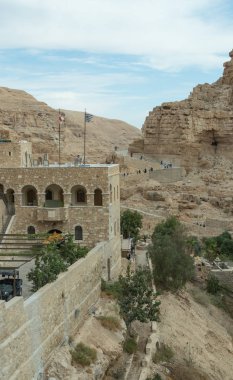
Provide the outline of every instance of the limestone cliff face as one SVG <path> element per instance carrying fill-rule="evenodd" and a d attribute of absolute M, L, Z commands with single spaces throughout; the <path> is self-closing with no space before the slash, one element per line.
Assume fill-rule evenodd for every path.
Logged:
<path fill-rule="evenodd" d="M 0 130 L 6 130 L 10 131 L 11 139 L 17 141 L 22 139 L 32 141 L 33 145 L 33 152 L 34 156 L 39 156 L 48 152 L 50 161 L 58 161 L 58 110 L 53 109 L 46 104 L 38 101 L 29 94 L 23 91 L 0 87 Z M 128 143 L 139 137 L 141 134 L 140 130 L 120 120 L 113 120 L 95 116 L 87 125 L 86 154 L 87 162 L 104 162 L 106 156 L 113 151 L 115 146 L 121 149 L 125 149 L 128 145 Z M 78 154 L 83 155 L 83 122 L 84 116 L 82 112 L 68 111 L 64 110 L 66 116 L 65 123 L 61 127 L 61 161 L 66 161 L 71 159 Z"/>
<path fill-rule="evenodd" d="M 188 168 L 192 166 L 203 166 L 207 158 L 209 162 L 214 162 L 217 157 L 233 158 L 233 51 L 230 52 L 231 61 L 224 64 L 224 70 L 223 77 L 213 84 L 207 84 L 199 85 L 194 88 L 188 99 L 177 102 L 163 103 L 160 107 L 155 107 L 146 119 L 142 129 L 144 137 L 144 153 L 162 158 L 171 156 L 179 159 L 182 165 Z M 131 144 L 131 148 L 133 152 L 134 144 Z"/>

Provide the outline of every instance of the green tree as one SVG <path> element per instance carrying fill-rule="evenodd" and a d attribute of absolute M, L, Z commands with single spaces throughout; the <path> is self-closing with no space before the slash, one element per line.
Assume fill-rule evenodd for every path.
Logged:
<path fill-rule="evenodd" d="M 75 244 L 73 240 L 73 236 L 70 234 L 66 236 L 64 241 L 59 244 L 59 253 L 63 259 L 68 265 L 72 265 L 74 262 L 83 257 L 85 257 L 88 252 L 88 248 L 86 247 L 80 247 L 80 245 Z"/>
<path fill-rule="evenodd" d="M 42 249 L 41 254 L 36 257 L 35 264 L 35 268 L 31 269 L 27 276 L 29 280 L 33 282 L 32 290 L 35 292 L 40 288 L 48 283 L 52 282 L 56 280 L 59 273 L 63 271 L 67 270 L 68 266 L 64 261 L 60 255 L 58 247 L 54 244 L 49 244 L 48 246 Z"/>
<path fill-rule="evenodd" d="M 187 235 L 185 228 L 176 218 L 172 216 L 165 221 L 156 226 L 152 235 L 152 244 L 149 249 L 149 254 L 151 258 L 153 266 L 153 273 L 155 282 L 162 288 L 166 289 L 175 290 L 175 291 L 184 286 L 187 281 L 193 278 L 194 274 L 194 259 L 188 254 Z"/>
<path fill-rule="evenodd" d="M 73 238 L 72 235 L 68 235 L 62 240 L 56 241 L 52 241 L 42 248 L 39 255 L 37 254 L 35 262 L 35 267 L 28 273 L 27 277 L 33 284 L 32 290 L 36 291 L 47 283 L 51 283 L 57 279 L 59 273 L 66 271 L 68 267 L 80 258 L 85 256 L 89 250 L 85 247 L 81 247 L 73 242 Z"/>
<path fill-rule="evenodd" d="M 150 271 L 147 269 L 143 269 L 139 267 L 133 274 L 128 266 L 126 277 L 120 276 L 119 279 L 120 290 L 118 295 L 118 299 L 120 310 L 122 316 L 125 321 L 127 328 L 130 328 L 131 323 L 135 320 L 139 320 L 141 322 L 155 321 L 158 320 L 159 313 L 159 309 L 160 301 L 157 301 L 157 293 L 154 292 L 152 286 L 152 277 Z"/>
<path fill-rule="evenodd" d="M 139 236 L 139 232 L 142 226 L 142 215 L 138 212 L 137 211 L 125 210 L 121 215 L 121 232 L 124 238 L 132 237 L 136 241 L 138 240 Z"/>

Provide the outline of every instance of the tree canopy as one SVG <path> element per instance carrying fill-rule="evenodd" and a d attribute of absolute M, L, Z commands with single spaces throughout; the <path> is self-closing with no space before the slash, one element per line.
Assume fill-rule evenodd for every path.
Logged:
<path fill-rule="evenodd" d="M 142 226 L 142 216 L 139 212 L 135 211 L 133 211 L 126 209 L 121 215 L 121 232 L 124 238 L 128 238 L 130 237 L 136 239 L 134 240 L 138 240 L 139 236 L 139 233 Z"/>
<path fill-rule="evenodd" d="M 47 242 L 40 252 L 36 257 L 35 263 L 35 267 L 31 269 L 27 276 L 30 282 L 31 280 L 33 284 L 32 290 L 36 291 L 40 288 L 48 283 L 52 282 L 56 280 L 59 273 L 66 271 L 68 267 L 80 258 L 85 256 L 89 250 L 85 247 L 81 247 L 73 242 L 73 238 L 72 235 L 67 235 L 65 239 L 53 240 Z"/>
<path fill-rule="evenodd" d="M 228 231 L 224 231 L 223 233 L 217 236 L 212 237 L 203 239 L 203 247 L 205 256 L 208 260 L 213 261 L 215 260 L 218 255 L 223 255 L 227 257 L 232 260 L 233 260 L 233 241 L 231 236 L 229 232 Z"/>
<path fill-rule="evenodd" d="M 157 293 L 154 292 L 152 286 L 152 277 L 149 269 L 138 268 L 133 274 L 128 266 L 126 277 L 120 276 L 119 281 L 119 285 L 118 300 L 120 307 L 121 314 L 126 323 L 127 327 L 135 320 L 142 322 L 154 321 L 158 320 L 159 313 L 159 309 L 160 301 L 157 301 Z"/>
<path fill-rule="evenodd" d="M 161 288 L 173 290 L 177 290 L 185 285 L 185 283 L 193 277 L 194 273 L 194 259 L 188 254 L 189 248 L 188 238 L 185 227 L 173 216 L 167 219 L 166 221 L 161 223 L 156 226 L 152 235 L 152 244 L 149 249 L 149 254 L 151 258 L 153 266 L 153 273 L 155 281 Z"/>

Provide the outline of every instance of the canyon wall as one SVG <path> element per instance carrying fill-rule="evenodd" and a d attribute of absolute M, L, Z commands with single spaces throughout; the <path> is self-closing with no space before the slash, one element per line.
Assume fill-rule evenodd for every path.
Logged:
<path fill-rule="evenodd" d="M 143 140 L 140 145 L 138 140 L 134 143 L 130 145 L 129 150 L 133 152 L 138 151 L 139 146 L 143 147 L 143 153 L 159 159 L 174 157 L 180 158 L 181 164 L 187 168 L 195 166 L 200 167 L 213 164 L 217 157 L 223 157 L 227 159 L 233 159 L 233 153 L 232 148 L 233 140 L 233 50 L 229 53 L 231 60 L 225 63 L 223 75 L 219 80 L 212 84 L 205 84 L 196 86 L 190 95 L 186 100 L 174 102 L 164 103 L 160 106 L 154 108 L 149 114 L 146 119 L 142 129 L 143 135 Z"/>

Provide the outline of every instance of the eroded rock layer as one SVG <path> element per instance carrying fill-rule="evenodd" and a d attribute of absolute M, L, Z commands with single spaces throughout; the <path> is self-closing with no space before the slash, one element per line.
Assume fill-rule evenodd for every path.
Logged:
<path fill-rule="evenodd" d="M 187 169 L 194 166 L 203 167 L 214 165 L 217 157 L 223 157 L 227 159 L 233 159 L 233 153 L 232 147 L 233 141 L 233 49 L 230 53 L 231 60 L 225 63 L 223 76 L 216 83 L 199 85 L 194 88 L 188 99 L 182 101 L 165 103 L 158 107 L 154 108 L 146 119 L 142 129 L 144 137 L 142 146 L 144 146 L 144 154 L 152 155 L 161 159 L 170 157 L 178 159 Z M 130 145 L 130 151 L 135 151 L 134 143 Z"/>

